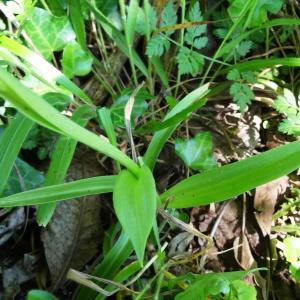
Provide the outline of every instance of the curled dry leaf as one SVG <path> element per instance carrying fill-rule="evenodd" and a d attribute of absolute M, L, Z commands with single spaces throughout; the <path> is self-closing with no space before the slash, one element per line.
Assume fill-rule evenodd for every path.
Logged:
<path fill-rule="evenodd" d="M 250 246 L 247 238 L 245 234 L 242 233 L 240 236 L 235 239 L 233 244 L 234 248 L 234 255 L 237 262 L 243 269 L 247 270 L 253 267 L 255 262 L 254 258 L 251 252 Z"/>
<path fill-rule="evenodd" d="M 272 222 L 272 214 L 273 216 L 275 206 L 277 202 L 278 197 L 285 192 L 289 185 L 289 179 L 286 175 L 280 178 L 263 185 L 256 188 L 254 203 L 254 208 L 256 209 L 255 216 L 264 236 L 270 233 Z"/>

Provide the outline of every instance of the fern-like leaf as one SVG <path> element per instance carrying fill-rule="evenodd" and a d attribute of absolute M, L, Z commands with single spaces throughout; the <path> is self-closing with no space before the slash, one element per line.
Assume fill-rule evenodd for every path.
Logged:
<path fill-rule="evenodd" d="M 252 91 L 248 85 L 241 83 L 236 82 L 232 84 L 230 88 L 230 94 L 233 98 L 233 100 L 238 106 L 239 104 L 240 110 L 241 112 L 245 111 L 246 108 L 248 104 L 250 104 L 252 99 L 254 99 L 254 95 Z"/>
<path fill-rule="evenodd" d="M 181 47 L 178 54 L 176 58 L 177 60 L 179 72 L 180 75 L 187 74 L 189 74 L 194 75 L 193 76 L 202 71 L 203 63 L 204 65 L 204 60 L 202 55 L 190 49 L 185 47 Z"/>

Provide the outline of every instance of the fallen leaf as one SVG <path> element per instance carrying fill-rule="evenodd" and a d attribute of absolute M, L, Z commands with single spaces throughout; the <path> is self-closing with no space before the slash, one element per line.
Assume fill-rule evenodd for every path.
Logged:
<path fill-rule="evenodd" d="M 243 269 L 248 270 L 252 268 L 255 262 L 254 258 L 251 252 L 250 246 L 247 238 L 245 234 L 242 233 L 240 236 L 235 239 L 233 243 L 234 249 L 234 255 L 237 262 Z"/>
<path fill-rule="evenodd" d="M 289 179 L 286 175 L 280 178 L 258 187 L 257 186 L 254 200 L 255 216 L 264 236 L 270 234 L 271 227 L 272 223 L 272 217 L 278 197 L 285 192 L 289 185 Z"/>

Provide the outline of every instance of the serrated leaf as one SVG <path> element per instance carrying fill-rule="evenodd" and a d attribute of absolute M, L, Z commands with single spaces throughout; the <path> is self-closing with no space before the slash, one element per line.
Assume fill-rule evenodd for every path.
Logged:
<path fill-rule="evenodd" d="M 54 51 L 64 50 L 63 49 L 68 43 L 74 40 L 76 36 L 67 17 L 58 17 L 54 16 L 47 11 L 43 9 L 35 7 L 32 11 L 32 14 L 28 18 L 24 25 L 24 28 L 26 32 L 31 39 L 36 48 L 38 49 L 47 60 L 50 60 Z"/>
<path fill-rule="evenodd" d="M 241 73 L 243 79 L 250 83 L 255 83 L 257 81 L 256 78 L 255 74 L 251 71 L 245 71 Z"/>
<path fill-rule="evenodd" d="M 239 104 L 240 110 L 241 112 L 245 111 L 246 108 L 248 104 L 250 104 L 252 99 L 254 99 L 254 95 L 252 91 L 248 85 L 241 83 L 236 83 L 238 82 L 234 83 L 233 83 L 230 88 L 230 94 L 233 98 L 233 100 L 238 106 Z"/>
<path fill-rule="evenodd" d="M 191 46 L 200 49 L 206 46 L 208 39 L 207 37 L 202 37 L 200 36 L 207 32 L 206 31 L 207 25 L 198 25 L 187 29 L 184 38 L 185 42 Z M 195 3 L 191 9 L 188 16 L 189 21 L 194 22 L 198 22 L 203 20 L 200 9 L 199 2 L 195 2 Z"/>
<path fill-rule="evenodd" d="M 212 154 L 213 149 L 212 138 L 211 134 L 208 132 L 201 132 L 194 137 L 188 140 L 177 139 L 175 143 L 175 150 L 177 155 L 184 161 L 187 166 L 199 171 L 207 170 L 217 166 L 216 162 L 213 157 Z"/>
<path fill-rule="evenodd" d="M 164 52 L 168 50 L 170 47 L 170 42 L 161 34 L 160 34 L 152 37 L 151 38 L 149 41 L 147 45 L 146 54 L 151 57 L 154 56 L 162 56 Z"/>
<path fill-rule="evenodd" d="M 277 111 L 284 114 L 289 117 L 293 117 L 297 115 L 297 114 L 300 110 L 300 108 L 298 107 L 296 99 L 294 95 L 290 90 L 286 89 L 283 90 L 283 95 L 278 96 L 276 100 L 274 101 L 273 106 Z"/>
<path fill-rule="evenodd" d="M 237 69 L 233 69 L 229 71 L 226 78 L 229 80 L 235 81 L 240 80 L 240 73 Z"/>
<path fill-rule="evenodd" d="M 144 164 L 139 170 L 138 177 L 135 177 L 133 174 L 126 170 L 121 171 L 117 177 L 113 193 L 113 201 L 116 214 L 125 232 L 129 237 L 133 245 L 139 261 L 143 264 L 144 253 L 147 240 L 154 223 L 156 214 L 156 191 L 155 182 L 152 174 L 149 168 Z"/>
<path fill-rule="evenodd" d="M 176 61 L 177 59 L 179 73 L 180 75 L 185 74 L 190 74 L 194 76 L 197 74 L 201 73 L 204 62 L 203 56 L 199 53 L 185 47 L 181 47 L 177 56 L 176 57 Z"/>
<path fill-rule="evenodd" d="M 227 296 L 229 297 L 224 299 L 228 300 L 234 299 L 241 300 L 256 300 L 257 298 L 257 294 L 256 289 L 252 286 L 241 280 L 236 280 L 231 283 L 230 288 L 231 288 L 230 295 Z"/>
<path fill-rule="evenodd" d="M 17 158 L 17 159 L 12 170 L 7 182 L 6 187 L 4 191 L 4 195 L 7 196 L 28 190 L 36 188 L 42 185 L 44 181 L 44 175 L 40 172 L 35 169 L 27 163 L 21 159 Z"/>
<path fill-rule="evenodd" d="M 127 103 L 132 92 L 133 91 L 128 89 L 123 91 L 122 95 L 116 99 L 111 107 L 111 116 L 114 126 L 124 128 L 125 126 L 124 115 L 124 110 Z M 138 117 L 142 115 L 147 109 L 148 105 L 146 101 L 147 100 L 151 99 L 152 97 L 145 89 L 141 89 L 137 94 L 135 98 L 133 109 L 131 115 L 132 128 L 133 126 L 134 128 L 134 120 Z"/>
<path fill-rule="evenodd" d="M 84 51 L 81 47 L 76 41 L 71 41 L 65 48 L 63 52 L 63 56 L 61 61 L 63 69 L 64 74 L 69 78 L 73 78 L 75 76 L 84 76 L 88 74 L 91 70 L 93 61 L 92 57 Z"/>
<path fill-rule="evenodd" d="M 148 29 L 148 27 L 150 32 L 154 30 L 156 28 L 157 20 L 157 15 L 155 9 L 150 5 L 149 4 L 148 11 L 149 9 L 147 17 L 148 19 L 148 24 L 146 24 L 147 19 L 146 18 L 144 10 L 140 7 L 139 6 L 138 11 L 136 23 L 136 32 L 137 32 L 143 35 L 147 34 Z"/>
<path fill-rule="evenodd" d="M 162 20 L 161 25 L 162 27 L 175 25 L 177 22 L 177 16 L 176 11 L 174 7 L 173 2 L 174 1 L 170 0 L 164 8 L 161 15 Z M 174 33 L 176 31 L 172 30 L 168 30 L 165 34 L 170 35 Z"/>
<path fill-rule="evenodd" d="M 300 135 L 300 118 L 298 117 L 289 117 L 281 122 L 278 129 L 283 133 L 296 136 Z"/>
<path fill-rule="evenodd" d="M 253 42 L 249 40 L 245 41 L 243 41 L 239 43 L 239 44 L 236 48 L 236 50 L 239 56 L 242 57 L 246 56 L 249 52 L 253 45 Z"/>

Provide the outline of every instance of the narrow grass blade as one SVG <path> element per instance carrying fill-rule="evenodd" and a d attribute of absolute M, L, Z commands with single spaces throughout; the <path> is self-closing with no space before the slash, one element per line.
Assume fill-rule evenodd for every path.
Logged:
<path fill-rule="evenodd" d="M 144 157 L 144 162 L 148 165 L 150 169 L 153 169 L 158 156 L 164 145 L 168 139 L 180 123 L 177 124 L 162 130 L 156 132 L 153 137 Z M 179 113 L 183 111 L 189 107 L 195 102 L 205 98 L 205 97 L 209 92 L 208 88 L 210 84 L 206 84 L 193 91 L 183 98 L 166 116 L 164 120 L 165 121 L 173 117 Z M 203 100 L 203 105 L 205 104 L 205 100 Z"/>
<path fill-rule="evenodd" d="M 42 98 L 24 86 L 14 77 L 5 70 L 0 69 L 0 95 L 11 103 L 20 111 L 27 116 L 41 125 L 46 127 L 60 134 L 64 135 L 81 142 L 102 153 L 118 161 L 135 174 L 138 173 L 139 168 L 129 157 L 112 145 L 96 135 L 82 127 L 66 117 L 62 115 Z"/>
<path fill-rule="evenodd" d="M 58 141 L 53 152 L 49 168 L 47 175 L 45 179 L 45 186 L 49 186 L 61 183 L 63 183 L 64 179 L 66 175 L 70 165 L 77 145 L 77 141 L 65 136 L 61 136 Z M 55 202 L 51 203 L 44 204 L 38 207 L 37 212 L 37 216 L 36 218 L 39 225 L 46 226 L 50 220 L 55 210 L 56 204 Z M 85 126 L 87 123 L 94 115 L 89 106 L 85 105 L 78 108 L 74 113 L 72 117 L 73 121 L 82 126 Z"/>
<path fill-rule="evenodd" d="M 75 0 L 69 0 L 69 7 L 70 19 L 75 32 L 78 43 L 81 45 L 82 49 L 87 49 L 86 42 L 86 34 L 84 20 L 82 14 L 82 12 L 81 1 Z"/>
<path fill-rule="evenodd" d="M 24 46 L 13 40 L 5 36 L 0 36 L 0 46 L 10 51 L 16 55 L 23 59 L 34 68 L 38 72 L 43 75 L 42 77 L 50 82 L 55 82 L 61 85 L 88 104 L 92 104 L 92 100 L 76 85 L 62 73 L 58 70 L 51 64 L 42 57 Z"/>
<path fill-rule="evenodd" d="M 170 201 L 168 207 L 181 208 L 192 207 L 230 199 L 252 189 L 282 176 L 286 175 L 300 167 L 300 141 L 297 141 L 265 152 L 247 159 L 243 160 L 192 176 L 180 182 L 161 195 L 161 201 Z"/>
<path fill-rule="evenodd" d="M 224 69 L 219 73 L 222 74 L 226 74 L 232 69 L 236 69 L 242 72 L 243 71 L 253 71 L 274 66 L 279 65 L 290 67 L 300 67 L 300 58 L 292 57 L 289 57 L 285 58 L 264 59 L 257 59 L 240 63 L 231 66 Z"/>
<path fill-rule="evenodd" d="M 132 245 L 127 235 L 123 231 L 114 246 L 95 269 L 92 273 L 94 276 L 98 276 L 103 277 L 109 279 L 113 279 L 114 277 L 120 269 L 123 263 L 126 261 L 133 251 Z M 98 296 L 96 292 L 86 287 L 82 287 L 74 298 L 77 300 L 93 300 L 97 297 L 97 299 L 102 299 L 105 297 Z"/>
<path fill-rule="evenodd" d="M 37 189 L 31 190 L 1 198 L 0 199 L 0 207 L 12 207 L 21 206 L 36 205 L 71 199 L 84 196 L 93 195 L 112 192 L 114 187 L 115 181 L 115 176 L 101 176 L 99 177 L 93 177 L 86 179 L 79 180 L 67 183 L 43 187 Z"/>
<path fill-rule="evenodd" d="M 12 120 L 8 127 L 5 129 L 3 134 L 0 140 L 0 167 L 1 165 L 0 174 L 0 195 L 2 194 L 9 176 L 13 167 L 13 165 L 17 157 L 23 143 L 30 130 L 34 124 L 34 122 L 23 115 L 18 113 L 16 117 Z"/>

